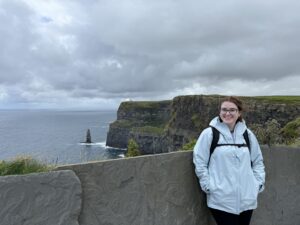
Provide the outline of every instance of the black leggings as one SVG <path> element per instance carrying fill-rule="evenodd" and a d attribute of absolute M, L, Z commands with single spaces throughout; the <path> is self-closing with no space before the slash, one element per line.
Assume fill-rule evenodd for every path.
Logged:
<path fill-rule="evenodd" d="M 253 210 L 248 210 L 243 212 L 238 215 L 230 213 L 229 213 L 215 209 L 210 208 L 210 210 L 217 224 L 218 225 L 249 225 L 250 223 L 251 218 Z"/>

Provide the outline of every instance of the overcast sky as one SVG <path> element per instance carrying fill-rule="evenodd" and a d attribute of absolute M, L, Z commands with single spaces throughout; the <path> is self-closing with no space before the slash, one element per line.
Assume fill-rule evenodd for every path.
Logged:
<path fill-rule="evenodd" d="M 170 99 L 179 95 L 197 94 L 256 95 L 300 95 L 300 1 L 296 0 L 237 0 L 216 1 L 210 0 L 84 0 L 0 0 L 0 108 L 25 108 L 94 109 L 117 108 L 120 102 L 130 99 L 135 100 L 153 100 Z"/>

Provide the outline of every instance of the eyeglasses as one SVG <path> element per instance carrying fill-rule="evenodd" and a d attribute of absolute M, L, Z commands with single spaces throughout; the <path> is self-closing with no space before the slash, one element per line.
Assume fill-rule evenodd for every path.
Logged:
<path fill-rule="evenodd" d="M 222 114 L 226 114 L 227 112 L 231 115 L 233 115 L 238 112 L 238 109 L 234 108 L 226 109 L 228 108 L 221 108 L 221 112 Z"/>

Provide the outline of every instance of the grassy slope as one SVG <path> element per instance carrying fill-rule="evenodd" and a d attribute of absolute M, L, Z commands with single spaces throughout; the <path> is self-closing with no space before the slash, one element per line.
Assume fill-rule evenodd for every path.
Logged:
<path fill-rule="evenodd" d="M 300 104 L 300 96 L 256 96 L 252 97 L 245 97 L 243 98 L 249 99 L 258 100 L 267 102 L 272 103 L 292 104 Z"/>
<path fill-rule="evenodd" d="M 51 170 L 55 167 L 48 165 L 44 164 L 30 157 L 18 157 L 14 159 L 9 161 L 0 161 L 0 176 L 11 175 L 17 175 L 33 173 L 38 172 L 46 172 Z"/>

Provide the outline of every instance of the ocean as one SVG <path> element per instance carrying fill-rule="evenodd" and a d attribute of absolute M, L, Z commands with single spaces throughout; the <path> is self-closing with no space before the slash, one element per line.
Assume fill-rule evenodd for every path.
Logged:
<path fill-rule="evenodd" d="M 82 163 L 90 161 L 112 159 L 119 158 L 124 156 L 124 150 L 112 148 L 105 146 L 106 142 L 106 137 L 110 123 L 116 120 L 116 111 L 65 111 L 43 110 L 4 110 L 0 112 L 0 160 L 8 160 L 13 159 L 19 156 L 29 156 L 45 163 L 57 165 L 67 164 Z M 80 143 L 85 141 L 88 128 L 90 131 L 93 144 L 88 144 Z"/>

